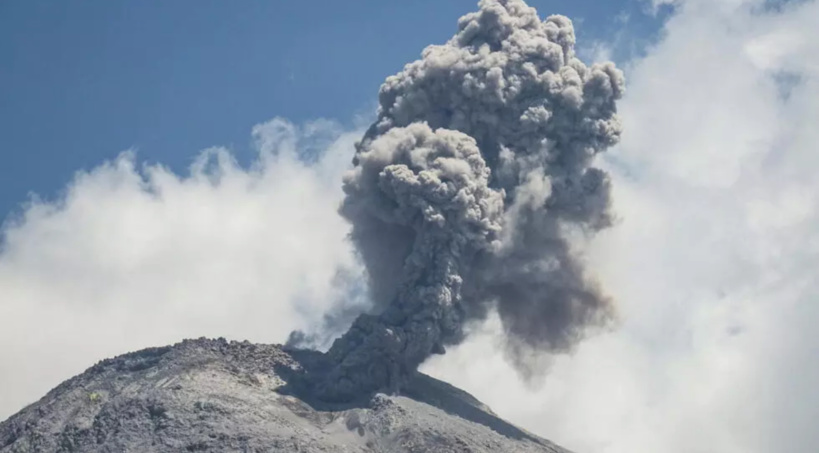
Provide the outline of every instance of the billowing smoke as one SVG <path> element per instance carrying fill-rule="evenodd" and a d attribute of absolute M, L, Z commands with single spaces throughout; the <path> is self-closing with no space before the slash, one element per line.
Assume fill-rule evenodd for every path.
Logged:
<path fill-rule="evenodd" d="M 377 307 L 373 314 L 361 315 L 328 352 L 335 367 L 319 391 L 326 400 L 345 400 L 366 392 L 399 387 L 403 378 L 433 353 L 442 353 L 446 345 L 461 342 L 465 323 L 496 309 L 504 325 L 510 357 L 526 370 L 525 356 L 533 351 L 546 353 L 568 351 L 593 327 L 603 325 L 613 315 L 610 301 L 587 275 L 570 238 L 584 237 L 611 225 L 609 175 L 591 166 L 594 156 L 617 142 L 622 131 L 614 102 L 624 94 L 624 75 L 610 63 L 587 66 L 574 56 L 575 35 L 570 19 L 554 15 L 543 21 L 521 0 L 481 0 L 479 11 L 460 18 L 456 35 L 446 44 L 427 47 L 421 58 L 387 79 L 380 89 L 378 118 L 358 145 L 353 169 L 344 180 L 345 198 L 340 213 L 352 223 L 352 238 L 368 271 L 370 295 Z"/>

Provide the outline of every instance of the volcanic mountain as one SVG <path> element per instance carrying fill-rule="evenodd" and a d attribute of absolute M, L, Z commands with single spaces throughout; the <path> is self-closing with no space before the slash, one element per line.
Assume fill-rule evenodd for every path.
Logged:
<path fill-rule="evenodd" d="M 41 399 L 0 424 L 0 453 L 49 452 L 426 452 L 528 452 L 569 453 L 565 449 L 503 421 L 470 394 L 417 372 L 397 395 L 379 393 L 343 404 L 325 404 L 311 395 L 311 382 L 321 379 L 329 364 L 321 352 L 288 349 L 280 346 L 206 339 L 186 340 L 170 347 L 152 348 L 101 361 L 83 373 L 64 382 Z"/>

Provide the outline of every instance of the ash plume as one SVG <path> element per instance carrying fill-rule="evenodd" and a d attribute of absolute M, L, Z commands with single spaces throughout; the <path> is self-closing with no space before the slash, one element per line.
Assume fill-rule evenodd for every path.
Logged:
<path fill-rule="evenodd" d="M 403 378 L 433 353 L 443 353 L 445 346 L 463 341 L 465 323 L 497 309 L 502 321 L 511 358 L 522 371 L 532 351 L 546 353 L 568 351 L 592 328 L 604 324 L 613 315 L 610 300 L 588 276 L 570 238 L 592 234 L 611 224 L 609 176 L 591 165 L 594 157 L 618 141 L 621 131 L 614 102 L 624 94 L 624 75 L 610 63 L 587 66 L 574 56 L 575 35 L 570 19 L 555 15 L 543 20 L 521 0 L 481 0 L 478 11 L 461 17 L 456 35 L 445 44 L 426 47 L 421 58 L 387 79 L 380 89 L 378 117 L 357 146 L 353 169 L 344 179 L 345 198 L 339 212 L 352 223 L 351 237 L 366 267 L 375 311 L 360 316 L 328 352 L 335 366 L 318 392 L 327 400 L 347 400 L 364 393 L 400 387 Z"/>

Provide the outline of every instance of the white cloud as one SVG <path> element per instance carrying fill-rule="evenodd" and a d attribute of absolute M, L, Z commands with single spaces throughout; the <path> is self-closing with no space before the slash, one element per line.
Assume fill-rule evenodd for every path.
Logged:
<path fill-rule="evenodd" d="M 253 140 L 261 153 L 251 169 L 240 168 L 226 149 L 216 148 L 201 152 L 187 176 L 179 176 L 160 166 L 138 167 L 131 152 L 76 177 L 63 200 L 55 203 L 34 202 L 19 220 L 5 227 L 3 249 L 0 253 L 0 345 L 0 420 L 35 400 L 60 382 L 92 365 L 96 360 L 153 345 L 173 343 L 187 337 L 212 336 L 266 342 L 283 342 L 290 330 L 315 324 L 337 296 L 336 273 L 356 268 L 346 239 L 347 227 L 335 210 L 341 196 L 340 175 L 348 166 L 359 131 L 345 133 L 330 122 L 318 122 L 298 128 L 280 119 L 254 127 Z"/>
<path fill-rule="evenodd" d="M 819 436 L 813 426 L 819 418 L 819 335 L 814 326 L 819 317 L 819 200 L 819 181 L 813 176 L 819 166 L 819 70 L 819 1 L 796 3 L 780 8 L 760 8 L 761 2 L 685 0 L 666 25 L 663 39 L 630 69 L 629 91 L 622 105 L 625 128 L 623 143 L 604 162 L 614 174 L 620 224 L 597 240 L 589 254 L 604 283 L 619 302 L 623 320 L 619 331 L 587 341 L 573 356 L 556 358 L 540 389 L 522 387 L 493 346 L 492 322 L 480 336 L 425 365 L 425 369 L 470 391 L 512 421 L 582 452 L 757 453 L 819 451 Z M 783 88 L 782 72 L 792 75 Z"/>

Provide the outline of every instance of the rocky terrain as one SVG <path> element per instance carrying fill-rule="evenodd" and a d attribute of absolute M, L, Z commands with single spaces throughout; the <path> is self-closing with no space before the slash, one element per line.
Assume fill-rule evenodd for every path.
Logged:
<path fill-rule="evenodd" d="M 539 452 L 564 453 L 568 451 L 499 419 L 493 412 L 466 392 L 420 373 L 413 376 L 399 395 L 379 394 L 342 405 L 332 405 L 316 400 L 311 391 L 314 377 L 328 371 L 323 353 L 284 349 L 280 346 L 201 339 L 184 341 L 173 346 L 147 349 L 100 362 L 84 373 L 69 380 L 0 425 L 0 453 L 47 452 Z"/>

